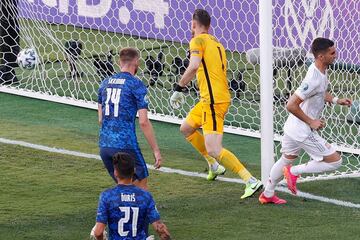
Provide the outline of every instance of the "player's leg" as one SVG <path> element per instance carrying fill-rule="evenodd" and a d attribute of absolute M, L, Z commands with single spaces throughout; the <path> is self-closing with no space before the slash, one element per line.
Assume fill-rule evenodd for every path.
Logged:
<path fill-rule="evenodd" d="M 282 180 L 283 176 L 283 171 L 284 167 L 291 165 L 293 161 L 297 158 L 300 150 L 300 146 L 296 142 L 286 135 L 284 135 L 281 142 L 282 146 L 281 150 L 282 156 L 275 163 L 272 167 L 268 180 L 266 184 L 264 192 L 260 195 L 259 200 L 262 203 L 270 203 L 281 204 L 286 203 L 286 201 L 278 198 L 275 194 L 275 189 L 278 183 Z"/>
<path fill-rule="evenodd" d="M 241 179 L 245 180 L 246 186 L 245 193 L 242 198 L 248 197 L 254 194 L 262 185 L 261 181 L 258 180 L 254 177 L 251 174 L 243 165 L 237 157 L 231 152 L 223 147 L 222 144 L 223 130 L 224 118 L 229 106 L 228 102 L 223 104 L 207 105 L 204 104 L 203 109 L 203 131 L 205 135 L 205 144 L 207 151 L 209 155 L 215 158 L 227 169 L 239 175 Z"/>
<path fill-rule="evenodd" d="M 270 173 L 268 180 L 266 184 L 264 192 L 259 196 L 259 201 L 263 204 L 269 203 L 280 204 L 285 204 L 286 200 L 281 199 L 275 195 L 275 189 L 277 185 L 281 180 L 283 177 L 283 168 L 291 164 L 297 157 L 298 156 L 293 155 L 289 155 L 283 154 L 278 161 L 276 161 L 271 170 Z"/>
<path fill-rule="evenodd" d="M 202 121 L 202 105 L 199 101 L 195 106 L 189 113 L 185 121 L 181 124 L 180 129 L 181 132 L 189 143 L 202 155 L 207 162 L 209 166 L 209 173 L 207 177 L 208 180 L 215 180 L 216 177 L 225 173 L 225 168 L 218 164 L 218 163 L 214 158 L 210 156 L 206 150 L 204 137 L 201 132 L 197 130 L 201 125 Z"/>
<path fill-rule="evenodd" d="M 128 153 L 133 155 L 136 160 L 135 163 L 135 172 L 134 177 L 133 184 L 140 188 L 144 189 L 144 190 L 148 191 L 148 182 L 147 178 L 149 175 L 148 169 L 147 168 L 146 163 L 140 150 L 141 149 L 137 149 L 135 150 L 127 150 Z"/>
<path fill-rule="evenodd" d="M 312 160 L 304 164 L 299 165 L 291 167 L 291 173 L 295 175 L 305 174 L 310 173 L 318 173 L 330 171 L 333 171 L 340 167 L 342 163 L 342 160 L 340 154 L 336 152 L 335 148 L 324 139 L 316 133 L 312 133 L 303 143 L 303 148 L 310 156 Z"/>
<path fill-rule="evenodd" d="M 270 172 L 269 178 L 266 184 L 264 192 L 259 196 L 259 201 L 263 204 L 271 203 L 278 204 L 285 204 L 286 200 L 281 199 L 275 195 L 275 189 L 277 185 L 281 180 L 283 177 L 283 168 L 289 165 L 295 160 L 297 156 L 291 155 L 287 155 L 283 154 L 279 160 L 274 164 Z"/>
<path fill-rule="evenodd" d="M 138 187 L 144 190 L 148 191 L 148 183 L 147 178 L 146 178 L 139 180 L 137 179 L 133 181 L 133 184 Z"/>
<path fill-rule="evenodd" d="M 149 173 L 147 168 L 146 163 L 140 149 L 137 149 L 133 150 L 126 150 L 126 152 L 134 156 L 136 161 L 135 162 L 135 172 L 133 182 L 134 185 L 146 191 L 148 191 L 148 179 Z M 148 230 L 149 228 L 149 224 L 148 219 L 145 219 L 145 230 L 146 236 L 149 236 Z"/>
<path fill-rule="evenodd" d="M 119 152 L 119 150 L 114 148 L 100 148 L 100 156 L 109 174 L 114 180 L 117 184 L 117 180 L 114 175 L 113 158 L 112 160 L 113 155 L 117 152 Z"/>
<path fill-rule="evenodd" d="M 308 153 L 311 159 L 309 162 L 295 166 L 289 167 L 286 169 L 284 169 L 284 175 L 287 171 L 286 175 L 290 178 L 296 179 L 299 175 L 303 174 L 320 173 L 329 171 L 333 171 L 340 167 L 342 163 L 341 157 L 336 151 L 334 147 L 328 143 L 321 137 L 316 133 L 312 133 L 305 141 L 301 143 L 301 147 Z"/>

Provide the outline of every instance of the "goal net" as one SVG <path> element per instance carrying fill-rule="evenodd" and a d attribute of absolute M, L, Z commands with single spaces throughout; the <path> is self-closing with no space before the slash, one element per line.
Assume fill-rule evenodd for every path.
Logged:
<path fill-rule="evenodd" d="M 173 110 L 169 104 L 169 98 L 172 92 L 173 84 L 178 81 L 188 63 L 188 43 L 190 39 L 190 22 L 193 11 L 197 8 L 203 8 L 209 11 L 212 17 L 211 33 L 221 41 L 227 50 L 228 70 L 228 78 L 232 96 L 232 104 L 226 118 L 226 132 L 260 138 L 259 21 L 259 3 L 251 0 L 218 1 L 214 0 L 203 1 L 167 0 L 126 0 L 122 1 L 102 0 L 1 0 L 0 69 L 0 91 L 85 107 L 96 108 L 97 91 L 100 81 L 118 70 L 118 52 L 120 48 L 129 46 L 138 48 L 141 52 L 142 62 L 138 76 L 148 86 L 151 117 L 157 120 L 179 123 L 198 99 L 197 87 L 195 81 L 188 87 L 186 102 L 181 109 Z M 283 126 L 288 114 L 285 109 L 286 98 L 296 90 L 305 75 L 308 66 L 312 61 L 312 56 L 308 53 L 311 40 L 318 36 L 334 39 L 338 53 L 338 60 L 329 70 L 329 77 L 331 84 L 330 92 L 337 96 L 360 101 L 360 58 L 360 39 L 358 35 L 360 31 L 360 2 L 353 0 L 305 0 L 301 1 L 273 0 L 273 41 L 274 49 L 273 76 L 269 76 L 269 82 L 273 78 L 274 96 L 274 128 L 276 157 L 279 157 L 280 137 L 283 132 Z M 334 175 L 346 175 L 359 173 L 360 159 L 359 104 L 350 112 L 348 108 L 337 106 L 326 106 L 323 117 L 327 120 L 327 127 L 320 132 L 329 142 L 334 143 L 343 156 L 343 167 Z M 21 70 L 15 62 L 17 53 L 24 48 L 34 48 L 40 59 L 39 64 L 32 70 Z M 302 155 L 299 161 L 307 161 L 307 155 Z"/>

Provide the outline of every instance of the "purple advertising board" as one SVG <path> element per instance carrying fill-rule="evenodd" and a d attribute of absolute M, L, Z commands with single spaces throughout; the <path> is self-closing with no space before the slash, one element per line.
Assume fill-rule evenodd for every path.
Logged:
<path fill-rule="evenodd" d="M 198 8 L 203 8 L 209 11 L 212 16 L 212 32 L 224 45 L 229 50 L 242 52 L 252 48 L 259 47 L 259 24 L 258 1 L 248 0 L 208 0 L 204 1 L 178 0 L 44 0 L 20 0 L 20 15 L 25 18 L 42 20 L 52 23 L 71 25 L 87 28 L 151 38 L 167 40 L 177 42 L 188 43 L 190 39 L 190 22 L 193 11 Z M 360 40 L 360 1 L 354 0 L 311 0 L 303 1 L 281 0 L 273 0 L 273 6 L 274 46 L 281 47 L 303 47 L 308 50 L 312 39 L 318 36 L 328 37 L 335 40 L 339 51 L 339 58 L 349 63 L 359 64 Z"/>

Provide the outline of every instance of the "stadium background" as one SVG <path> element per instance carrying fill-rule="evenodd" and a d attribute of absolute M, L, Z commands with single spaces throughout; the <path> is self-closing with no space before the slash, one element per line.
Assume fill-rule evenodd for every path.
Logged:
<path fill-rule="evenodd" d="M 141 1 L 94 1 L 93 5 L 105 4 L 92 12 L 84 12 L 86 8 L 77 5 L 89 1 L 47 1 L 51 6 L 46 6 L 42 0 L 20 1 L 23 19 L 19 22 L 22 28 L 21 47 L 36 46 L 43 64 L 35 71 L 16 70 L 21 82 L 11 87 L 88 100 L 95 100 L 98 83 L 101 79 L 92 65 L 95 56 L 104 57 L 112 48 L 116 52 L 120 46 L 132 46 L 140 48 L 144 60 L 151 53 L 154 57 L 162 50 L 166 66 L 170 66 L 175 56 L 185 58 L 189 37 L 189 21 L 193 9 L 202 5 L 215 16 L 213 32 L 228 49 L 229 79 L 234 79 L 241 70 L 247 88 L 237 96 L 233 92 L 234 102 L 227 119 L 228 125 L 253 130 L 259 130 L 259 67 L 248 63 L 244 51 L 257 46 L 258 30 L 258 6 L 252 1 L 199 1 L 199 5 L 182 1 L 169 1 L 168 14 L 161 23 L 154 11 L 133 10 L 141 7 Z M 300 187 L 304 192 L 353 203 L 358 207 L 345 207 L 303 198 L 296 198 L 284 193 L 279 194 L 291 202 L 285 207 L 259 206 L 257 197 L 244 201 L 239 199 L 243 186 L 236 183 L 210 182 L 197 178 L 151 171 L 150 185 L 163 218 L 176 239 L 285 239 L 296 235 L 295 239 L 353 239 L 357 237 L 359 220 L 359 179 L 342 179 L 303 183 Z M 4 239 L 87 239 L 94 220 L 98 195 L 103 189 L 112 185 L 100 161 L 46 152 L 20 146 L 0 143 L 2 167 L 0 205 L 0 232 L 4 233 Z M 97 154 L 97 127 L 96 111 L 67 106 L 0 93 L 1 138 L 10 139 L 88 153 Z M 319 27 L 324 13 L 330 14 L 328 19 L 337 18 L 335 30 L 321 33 L 343 40 L 341 30 L 354 29 L 350 35 L 350 41 L 339 42 L 340 60 L 347 64 L 359 63 L 359 39 L 352 35 L 360 25 L 351 18 L 359 15 L 359 5 L 354 1 L 309 1 L 318 3 L 318 10 L 313 17 L 314 27 Z M 206 172 L 206 164 L 181 136 L 176 125 L 154 122 L 167 167 L 197 172 Z M 198 95 L 189 92 L 188 102 L 180 112 L 173 112 L 168 106 L 169 90 L 178 76 L 166 69 L 165 74 L 158 79 L 164 86 L 156 85 L 149 88 L 152 113 L 168 114 L 172 116 L 183 117 L 196 100 Z M 328 118 L 328 127 L 323 134 L 357 147 L 359 143 L 359 125 L 344 123 L 346 111 L 337 107 L 325 113 Z M 224 145 L 237 154 L 256 175 L 260 174 L 260 147 L 257 139 L 226 134 Z M 359 100 L 359 73 L 350 67 L 351 71 L 333 70 L 330 75 L 334 92 L 341 96 L 349 96 Z M 304 41 L 291 42 L 285 27 L 286 23 L 282 17 L 289 1 L 275 1 L 275 36 L 274 45 L 284 47 L 304 46 L 306 50 L 313 36 L 311 30 Z M 84 76 L 80 80 L 69 78 L 64 51 L 64 41 L 78 38 L 83 44 L 83 52 L 77 63 Z M 280 134 L 286 115 L 283 102 L 275 102 L 275 130 Z M 287 71 L 282 69 L 276 79 L 275 93 L 280 96 L 286 93 Z M 292 70 L 293 88 L 298 85 L 306 69 L 305 65 Z M 152 163 L 151 152 L 139 132 L 140 143 L 148 163 Z M 359 169 L 359 156 L 349 156 L 351 169 Z M 147 84 L 150 78 L 143 61 L 140 76 Z M 104 16 L 81 16 L 77 13 L 82 9 L 84 14 L 98 14 L 103 10 Z M 126 8 L 130 10 L 130 21 L 126 25 Z M 294 3 L 295 9 L 302 8 L 302 0 Z M 327 11 L 328 4 L 335 6 L 332 12 Z M 124 13 L 122 19 L 118 17 L 120 8 Z M 299 11 L 299 19 L 307 17 Z M 301 34 L 293 27 L 293 35 Z M 37 20 L 48 20 L 49 24 Z M 168 26 L 165 30 L 158 26 Z M 231 17 L 234 21 L 225 21 Z M 115 63 L 118 57 L 114 54 Z"/>

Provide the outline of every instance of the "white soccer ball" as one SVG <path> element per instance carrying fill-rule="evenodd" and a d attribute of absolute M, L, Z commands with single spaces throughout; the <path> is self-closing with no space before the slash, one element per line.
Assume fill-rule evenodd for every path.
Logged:
<path fill-rule="evenodd" d="M 26 48 L 22 50 L 21 50 L 17 56 L 17 62 L 20 67 L 20 68 L 30 70 L 34 69 L 35 67 L 38 63 L 38 56 L 35 50 L 31 48 Z"/>

